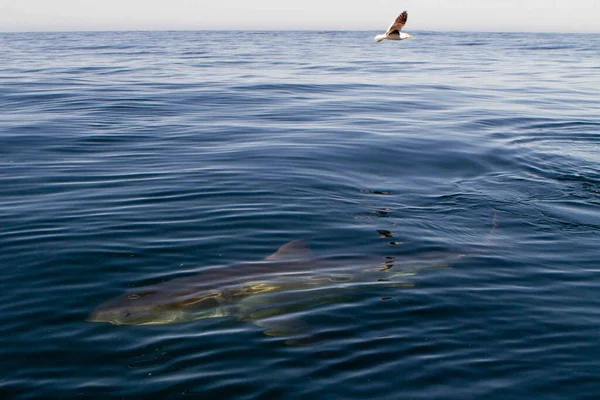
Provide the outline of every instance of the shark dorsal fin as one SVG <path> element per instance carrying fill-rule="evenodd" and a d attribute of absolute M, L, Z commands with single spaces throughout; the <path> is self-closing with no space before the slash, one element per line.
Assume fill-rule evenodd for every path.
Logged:
<path fill-rule="evenodd" d="M 294 240 L 281 246 L 276 252 L 265 258 L 265 260 L 270 261 L 276 261 L 288 259 L 309 258 L 314 256 L 312 251 L 308 245 L 305 240 Z"/>

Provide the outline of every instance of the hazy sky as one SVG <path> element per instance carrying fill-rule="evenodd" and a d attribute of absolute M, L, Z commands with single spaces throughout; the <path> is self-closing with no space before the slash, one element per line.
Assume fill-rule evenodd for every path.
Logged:
<path fill-rule="evenodd" d="M 406 31 L 419 30 L 537 31 L 584 32 L 600 32 L 600 0 L 101 0 L 0 0 L 0 31 L 109 30 L 169 29 L 178 30 L 225 29 L 240 30 L 285 29 L 364 30 L 385 30 L 398 13 L 405 9 L 410 13 Z"/>

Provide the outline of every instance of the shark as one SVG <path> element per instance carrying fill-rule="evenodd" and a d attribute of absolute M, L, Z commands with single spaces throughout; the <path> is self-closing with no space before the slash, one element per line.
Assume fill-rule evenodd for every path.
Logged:
<path fill-rule="evenodd" d="M 224 266 L 206 267 L 199 274 L 175 279 L 158 284 L 131 289 L 124 293 L 97 306 L 86 319 L 91 322 L 108 323 L 115 325 L 149 325 L 183 323 L 209 318 L 233 318 L 239 321 L 250 322 L 262 328 L 265 334 L 271 336 L 287 336 L 299 334 L 303 324 L 291 317 L 297 312 L 321 304 L 348 300 L 355 291 L 366 285 L 408 286 L 404 278 L 424 269 L 449 267 L 451 263 L 465 255 L 451 252 L 434 252 L 408 258 L 390 257 L 316 256 L 305 240 L 294 240 L 283 245 L 274 253 L 259 261 L 241 263 Z"/>

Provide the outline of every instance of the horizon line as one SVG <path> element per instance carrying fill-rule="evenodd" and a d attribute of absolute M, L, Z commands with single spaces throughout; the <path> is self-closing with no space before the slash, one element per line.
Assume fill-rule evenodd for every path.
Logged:
<path fill-rule="evenodd" d="M 206 29 L 152 29 L 144 28 L 134 29 L 96 29 L 84 30 L 76 29 L 54 30 L 46 30 L 42 29 L 38 30 L 0 30 L 0 34 L 48 33 L 98 33 L 121 32 L 227 32 L 233 30 L 228 28 Z M 504 33 L 527 34 L 535 34 L 539 33 L 548 34 L 576 34 L 595 35 L 600 34 L 600 31 L 596 32 L 574 31 L 567 32 L 547 31 L 542 30 L 538 31 L 502 30 L 441 30 L 421 29 L 409 30 L 412 32 L 438 32 L 461 33 L 490 33 L 499 34 Z M 333 32 L 374 32 L 382 30 L 380 29 L 328 29 L 310 28 L 288 29 L 276 29 L 270 28 L 268 29 L 235 29 L 236 32 Z"/>

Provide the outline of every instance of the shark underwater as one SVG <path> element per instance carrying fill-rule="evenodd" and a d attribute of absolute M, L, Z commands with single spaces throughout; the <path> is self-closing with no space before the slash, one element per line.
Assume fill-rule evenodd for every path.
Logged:
<path fill-rule="evenodd" d="M 182 323 L 208 318 L 230 317 L 245 322 L 250 322 L 264 329 L 265 334 L 273 336 L 284 336 L 298 333 L 298 322 L 294 321 L 293 314 L 316 305 L 349 299 L 348 294 L 365 285 L 389 285 L 406 286 L 399 278 L 413 275 L 422 269 L 445 267 L 463 255 L 449 252 L 430 253 L 401 260 L 397 257 L 320 257 L 315 255 L 304 240 L 295 240 L 281 246 L 276 252 L 261 261 L 206 268 L 201 273 L 187 277 L 179 278 L 150 286 L 135 288 L 100 305 L 92 311 L 87 320 L 93 322 L 102 322 L 117 325 L 148 325 Z"/>

